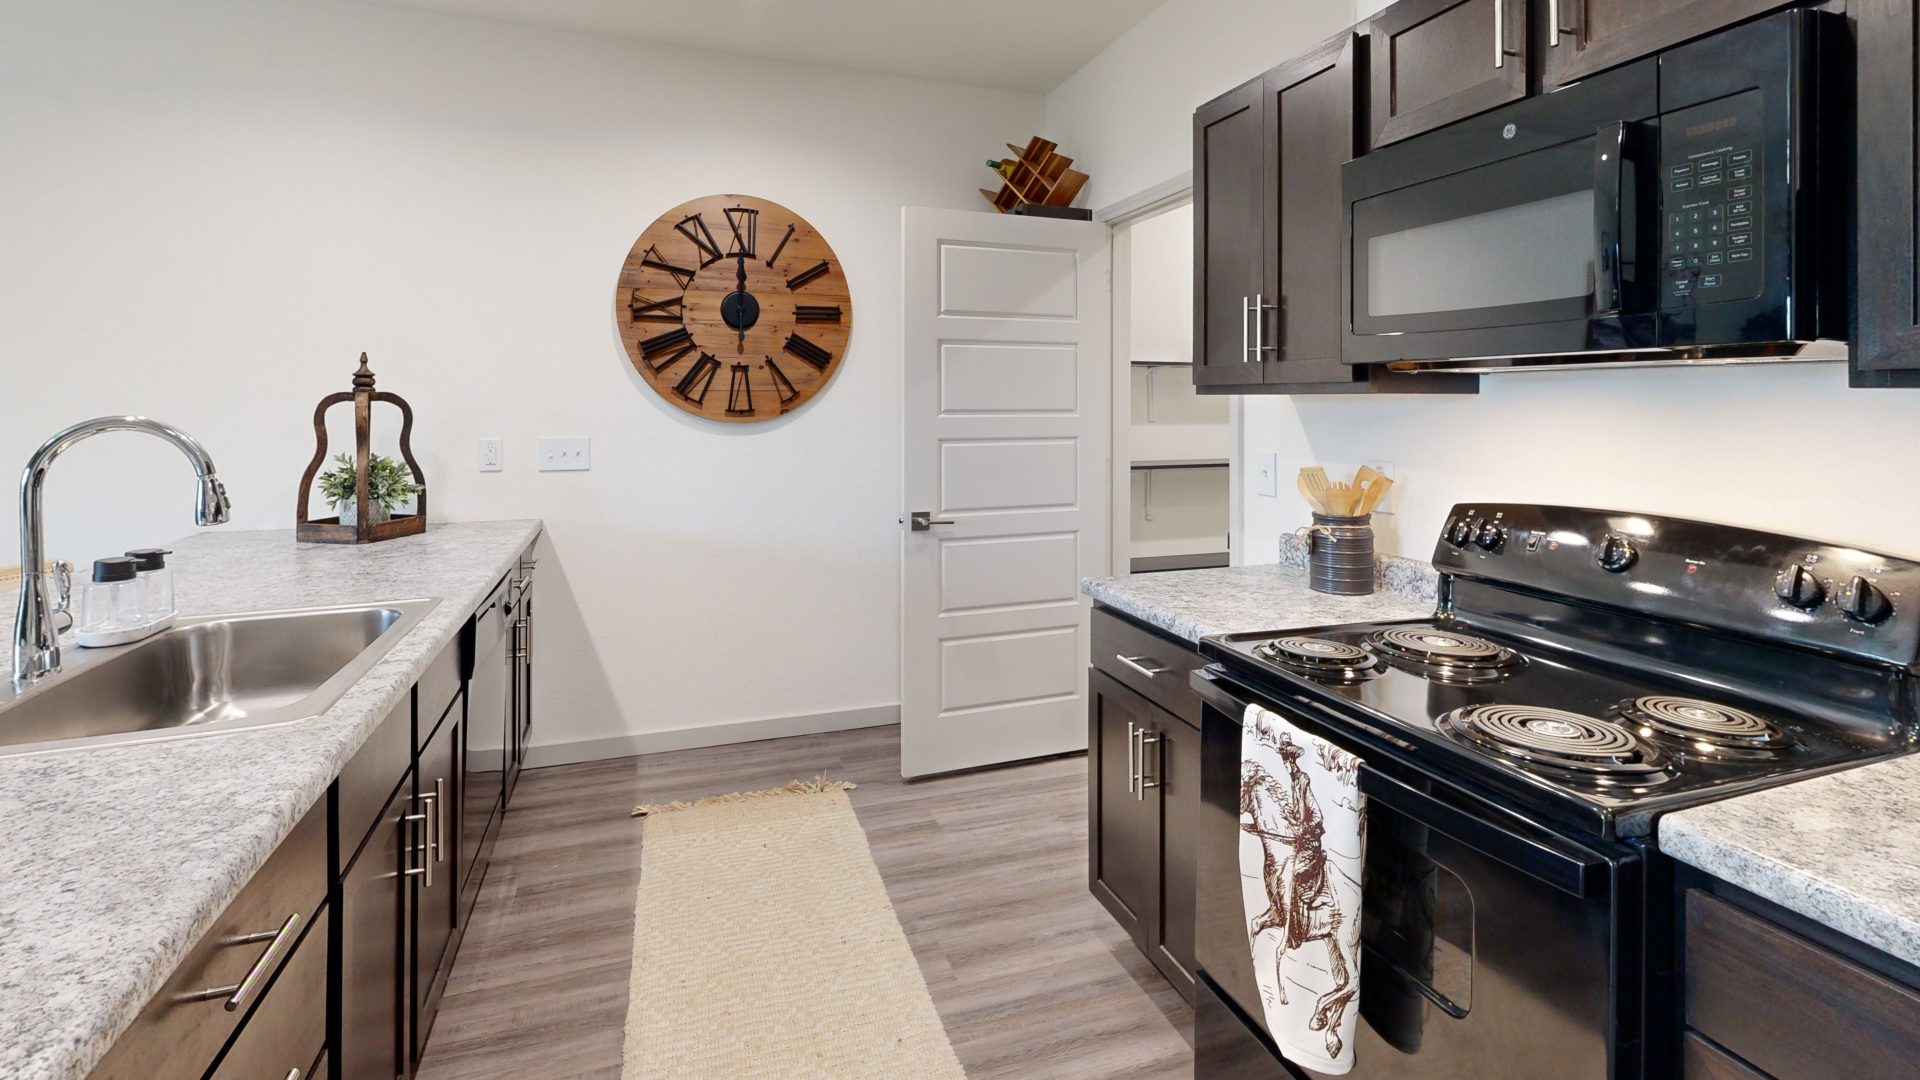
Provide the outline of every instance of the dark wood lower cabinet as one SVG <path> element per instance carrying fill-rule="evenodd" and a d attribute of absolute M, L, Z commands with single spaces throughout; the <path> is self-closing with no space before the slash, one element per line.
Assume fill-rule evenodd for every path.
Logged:
<path fill-rule="evenodd" d="M 424 843 L 417 846 L 418 865 L 428 871 L 414 876 L 415 942 L 412 950 L 413 1016 L 413 1058 L 418 1061 L 424 1050 L 452 964 L 452 949 L 460 908 L 461 877 L 457 856 L 460 847 L 459 748 L 463 718 L 457 701 L 420 753 L 416 770 L 417 802 L 424 817 Z"/>
<path fill-rule="evenodd" d="M 1920 1057 L 1920 988 L 1889 976 L 1722 897 L 1690 887 L 1684 894 L 1684 974 L 1686 1031 L 1683 1036 L 1682 1067 L 1686 1080 L 1824 1080 L 1828 1078 L 1914 1076 Z M 1900 963 L 1882 955 L 1879 960 L 1891 967 Z"/>
<path fill-rule="evenodd" d="M 413 800 L 408 778 L 387 801 L 365 844 L 340 880 L 335 908 L 340 957 L 334 1046 L 340 1080 L 389 1080 L 410 1074 L 411 932 L 411 850 L 417 830 L 409 819 Z"/>
<path fill-rule="evenodd" d="M 1200 809 L 1200 731 L 1182 716 L 1193 696 L 1184 679 L 1202 660 L 1184 644 L 1165 639 L 1105 611 L 1095 611 L 1095 643 L 1125 641 L 1130 651 L 1097 650 L 1089 677 L 1089 886 L 1095 895 L 1167 979 L 1191 1003 L 1194 992 L 1195 890 L 1195 840 Z M 1129 686 L 1145 678 L 1157 695 L 1151 700 Z M 1115 677 L 1115 670 L 1129 676 L 1129 684 Z"/>

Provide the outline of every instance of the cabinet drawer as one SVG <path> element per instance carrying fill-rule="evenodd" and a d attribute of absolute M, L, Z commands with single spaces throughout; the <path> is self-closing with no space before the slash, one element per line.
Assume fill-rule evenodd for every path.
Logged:
<path fill-rule="evenodd" d="M 338 864 L 334 869 L 337 874 L 348 865 L 412 762 L 412 703 L 410 695 L 397 705 L 344 768 L 337 780 L 338 806 Z"/>
<path fill-rule="evenodd" d="M 305 931 L 310 942 L 319 930 L 322 978 L 325 966 L 324 902 L 327 891 L 327 813 L 324 799 L 310 811 L 178 967 L 91 1076 L 96 1080 L 199 1080 L 232 1033 L 260 997 L 258 988 L 287 962 L 284 947 Z M 236 990 L 212 997 L 204 995 L 209 989 L 235 987 L 245 983 L 250 987 L 230 1010 Z"/>
<path fill-rule="evenodd" d="M 1705 893 L 1690 889 L 1686 896 L 1685 978 L 1687 1025 L 1779 1080 L 1908 1075 L 1920 1051 L 1920 993 L 1894 982 L 1796 934 Z"/>
<path fill-rule="evenodd" d="M 423 746 L 459 692 L 461 681 L 460 648 L 457 641 L 450 641 L 419 679 L 415 690 L 418 722 L 415 738 Z"/>
<path fill-rule="evenodd" d="M 1191 672 L 1206 663 L 1202 657 L 1188 647 L 1141 628 L 1108 611 L 1097 609 L 1092 612 L 1091 661 L 1094 666 L 1197 728 L 1201 715 L 1201 703 L 1188 681 Z"/>
<path fill-rule="evenodd" d="M 1694 1032 L 1687 1032 L 1684 1038 L 1682 1075 L 1685 1080 L 1768 1080 L 1765 1076 L 1724 1052 Z"/>
<path fill-rule="evenodd" d="M 307 1080 L 309 1069 L 322 1050 L 325 1039 L 327 965 L 330 938 L 327 920 L 319 919 L 272 984 L 208 1080 Z"/>

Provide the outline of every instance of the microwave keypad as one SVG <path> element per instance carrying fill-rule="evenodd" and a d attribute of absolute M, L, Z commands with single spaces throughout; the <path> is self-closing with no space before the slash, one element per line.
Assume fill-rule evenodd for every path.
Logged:
<path fill-rule="evenodd" d="M 1663 307 L 1678 307 L 1752 296 L 1758 283 L 1759 201 L 1753 149 L 1741 148 L 1701 155 L 1666 167 L 1665 230 L 1663 245 Z"/>

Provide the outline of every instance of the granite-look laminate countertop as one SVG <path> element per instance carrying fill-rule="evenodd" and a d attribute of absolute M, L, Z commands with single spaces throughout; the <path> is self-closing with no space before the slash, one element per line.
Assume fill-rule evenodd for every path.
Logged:
<path fill-rule="evenodd" d="M 1303 628 L 1344 623 L 1415 619 L 1433 614 L 1437 576 L 1429 564 L 1391 556 L 1383 557 L 1375 593 L 1365 596 L 1335 596 L 1311 590 L 1303 563 L 1289 561 L 1285 550 L 1281 564 L 1138 574 L 1082 580 L 1081 591 L 1101 604 L 1134 617 L 1191 643 L 1215 634 Z"/>
<path fill-rule="evenodd" d="M 133 745 L 0 759 L 0 1075 L 13 1080 L 71 1080 L 88 1074 L 197 941 L 309 809 L 542 528 L 539 520 L 436 524 L 422 535 L 362 547 L 295 544 L 291 532 L 203 532 L 174 545 L 177 606 L 187 616 L 433 597 L 440 602 L 323 715 L 283 726 Z"/>
<path fill-rule="evenodd" d="M 1658 827 L 1658 846 L 1670 856 L 1912 964 L 1920 965 L 1920 816 L 1920 757 L 1910 756 L 1818 777 L 1664 816 Z"/>

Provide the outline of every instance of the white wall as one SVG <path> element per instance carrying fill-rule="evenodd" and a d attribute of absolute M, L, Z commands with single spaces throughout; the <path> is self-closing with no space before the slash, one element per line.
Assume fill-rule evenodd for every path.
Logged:
<path fill-rule="evenodd" d="M 1350 6 L 1325 0 L 1168 0 L 1046 97 L 1045 132 L 1091 176 L 1080 204 L 1099 209 L 1177 176 L 1191 168 L 1191 119 L 1194 108 L 1352 23 Z"/>
<path fill-rule="evenodd" d="M 700 725 L 894 706 L 898 702 L 899 221 L 902 204 L 976 207 L 982 159 L 1039 127 L 1038 97 L 955 87 L 349 3 L 152 2 L 11 4 L 0 55 L 0 353 L 5 365 L 0 463 L 17 462 L 60 424 L 109 411 L 149 412 L 200 435 L 222 468 L 241 528 L 288 528 L 316 399 L 345 385 L 362 348 L 385 387 L 411 399 L 435 518 L 545 517 L 553 545 L 543 571 L 541 742 L 598 740 Z M 699 422 L 660 401 L 634 374 L 614 332 L 611 298 L 621 259 L 644 226 L 682 200 L 718 191 L 764 195 L 809 218 L 837 248 L 854 292 L 854 341 L 835 383 L 792 417 L 744 427 Z M 190 476 L 173 451 L 131 436 L 107 436 L 75 449 L 55 467 L 48 498 L 50 551 L 79 561 L 190 531 Z M 592 472 L 535 473 L 534 439 L 546 433 L 592 436 Z M 478 474 L 476 440 L 505 437 L 509 471 Z M 15 543 L 8 513 L 0 551 Z"/>
<path fill-rule="evenodd" d="M 1308 522 L 1308 512 L 1284 478 L 1310 462 L 1349 470 L 1372 459 L 1392 461 L 1398 482 L 1378 526 L 1382 549 L 1428 556 L 1447 510 L 1454 502 L 1499 499 L 1583 504 L 1689 515 L 1819 536 L 1920 556 L 1920 503 L 1910 482 L 1882 479 L 1907 475 L 1920 457 L 1920 393 L 1848 390 L 1843 368 L 1825 365 L 1607 371 L 1486 377 L 1478 397 L 1246 397 L 1239 460 L 1276 451 L 1283 480 L 1278 499 L 1259 495 L 1254 470 L 1240 468 L 1248 561 L 1272 560 L 1278 536 Z M 1189 170 L 1191 108 L 1386 4 L 1244 3 L 1239 0 L 1172 0 L 1047 98 L 1048 129 L 1102 183 L 1088 204 L 1103 205 Z"/>

